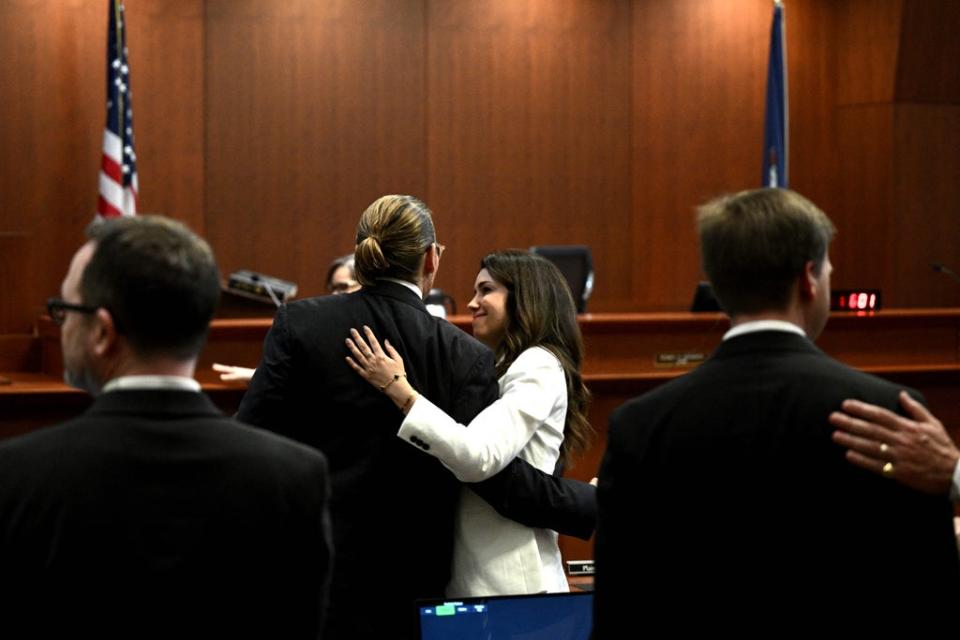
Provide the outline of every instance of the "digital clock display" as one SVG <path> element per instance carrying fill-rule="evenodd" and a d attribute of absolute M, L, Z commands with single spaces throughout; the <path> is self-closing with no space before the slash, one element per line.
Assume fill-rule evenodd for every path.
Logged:
<path fill-rule="evenodd" d="M 831 293 L 831 310 L 838 311 L 878 311 L 881 307 L 881 292 L 877 289 L 851 289 L 847 290 L 836 290 Z"/>

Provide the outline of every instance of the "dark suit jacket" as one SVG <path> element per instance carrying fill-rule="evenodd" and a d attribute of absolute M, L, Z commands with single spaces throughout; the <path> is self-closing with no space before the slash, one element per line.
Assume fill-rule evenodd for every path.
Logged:
<path fill-rule="evenodd" d="M 243 420 L 284 434 L 324 451 L 330 463 L 333 485 L 332 514 L 337 554 L 327 632 L 333 638 L 392 637 L 410 632 L 414 599 L 441 596 L 450 576 L 454 516 L 461 485 L 438 461 L 395 436 L 403 417 L 391 401 L 346 365 L 348 329 L 370 326 L 381 342 L 388 340 L 401 353 L 410 385 L 464 425 L 498 396 L 491 351 L 449 323 L 429 315 L 421 299 L 401 284 L 386 282 L 353 294 L 306 299 L 280 308 L 265 342 L 262 359 L 237 415 Z M 558 480 L 516 460 L 501 476 L 474 487 L 507 517 L 528 524 L 535 520 L 562 528 L 575 519 L 593 529 L 592 495 L 581 501 Z M 553 496 L 541 504 L 529 496 Z"/>
<path fill-rule="evenodd" d="M 332 552 L 327 508 L 328 482 L 324 457 L 305 446 L 244 425 L 222 415 L 205 395 L 188 391 L 128 390 L 103 393 L 82 417 L 0 443 L 0 572 L 4 633 L 26 629 L 26 637 L 259 637 L 314 638 L 321 627 Z"/>
<path fill-rule="evenodd" d="M 898 386 L 853 370 L 826 356 L 803 336 L 769 330 L 726 340 L 706 363 L 689 374 L 623 405 L 611 416 L 609 442 L 599 477 L 600 518 L 596 546 L 595 636 L 619 637 L 615 631 L 628 620 L 669 621 L 673 629 L 689 625 L 749 625 L 760 616 L 775 613 L 788 626 L 811 620 L 858 614 L 852 605 L 870 603 L 870 623 L 890 620 L 897 610 L 883 603 L 904 598 L 934 605 L 924 615 L 955 610 L 960 573 L 948 499 L 920 494 L 847 463 L 843 449 L 831 442 L 828 416 L 846 398 L 858 398 L 896 410 Z"/>

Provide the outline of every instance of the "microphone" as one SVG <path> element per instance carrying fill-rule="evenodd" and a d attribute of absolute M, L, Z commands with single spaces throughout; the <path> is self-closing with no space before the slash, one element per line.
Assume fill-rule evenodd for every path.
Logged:
<path fill-rule="evenodd" d="M 936 271 L 943 273 L 948 276 L 959 284 L 960 284 L 960 275 L 951 270 L 940 263 L 934 262 L 931 267 Z"/>

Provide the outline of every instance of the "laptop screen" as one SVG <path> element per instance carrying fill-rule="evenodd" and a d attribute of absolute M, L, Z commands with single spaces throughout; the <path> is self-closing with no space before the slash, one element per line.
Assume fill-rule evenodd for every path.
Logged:
<path fill-rule="evenodd" d="M 527 640 L 589 640 L 592 623 L 592 593 L 579 591 L 561 593 L 422 601 L 417 603 L 420 640 L 504 640 L 521 637 Z"/>

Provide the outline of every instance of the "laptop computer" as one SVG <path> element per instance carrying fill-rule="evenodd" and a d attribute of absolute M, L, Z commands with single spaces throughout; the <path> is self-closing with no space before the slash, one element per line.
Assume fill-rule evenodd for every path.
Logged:
<path fill-rule="evenodd" d="M 523 595 L 458 598 L 417 601 L 416 607 L 419 640 L 506 640 L 516 638 L 527 640 L 588 640 L 591 633 L 593 592 L 574 591 L 569 593 L 547 593 Z"/>

